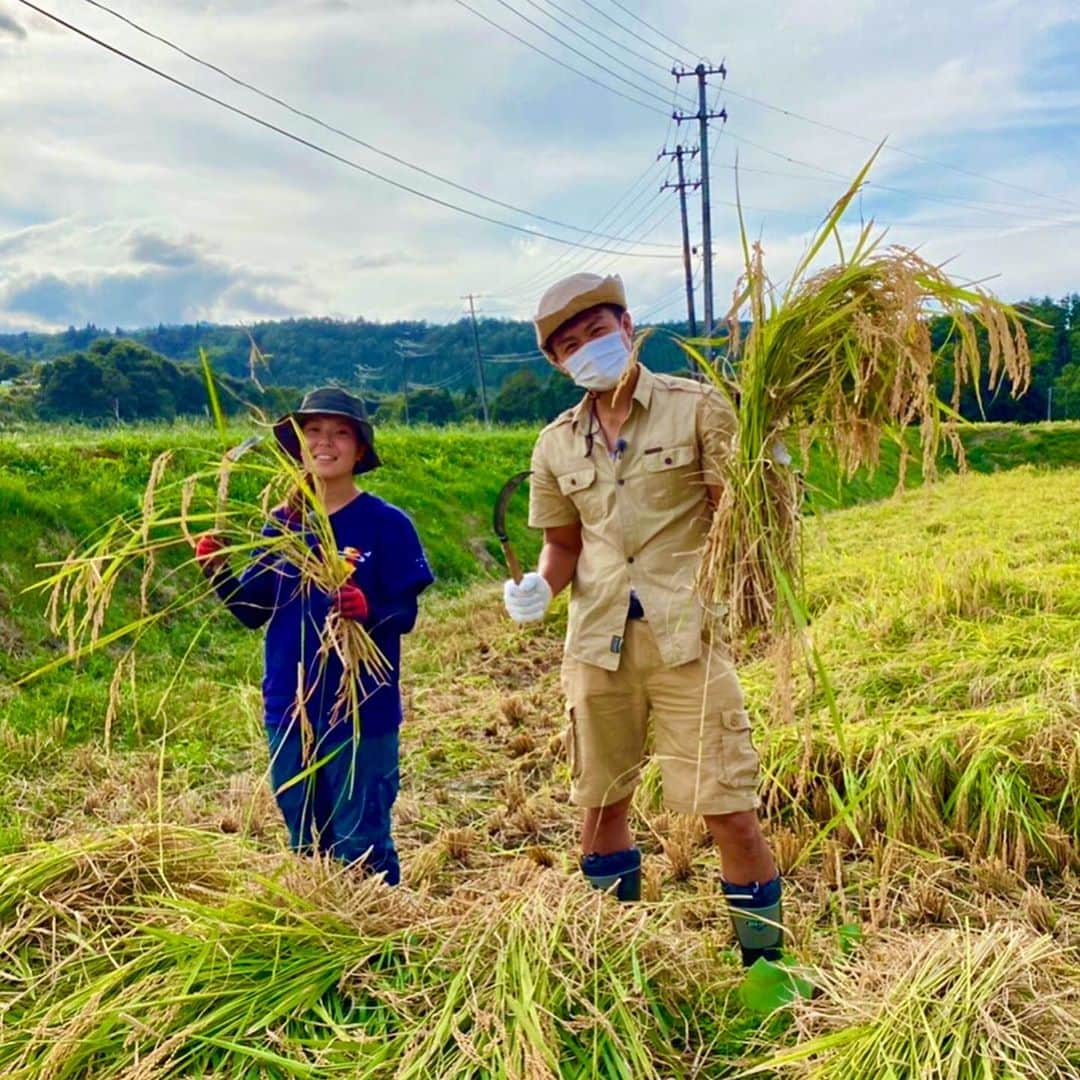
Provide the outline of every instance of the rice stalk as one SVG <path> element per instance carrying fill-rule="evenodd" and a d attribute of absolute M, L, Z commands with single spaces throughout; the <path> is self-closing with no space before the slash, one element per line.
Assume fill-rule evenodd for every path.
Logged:
<path fill-rule="evenodd" d="M 723 480 L 701 563 L 697 588 L 708 610 L 726 610 L 726 631 L 732 641 L 794 620 L 781 596 L 786 581 L 797 599 L 802 597 L 799 535 L 800 489 L 796 474 L 785 462 L 784 445 L 798 444 L 804 468 L 816 447 L 827 443 L 845 476 L 878 462 L 883 437 L 900 438 L 911 425 L 919 428 L 924 474 L 932 477 L 943 440 L 962 458 L 954 417 L 961 390 L 969 384 L 977 388 L 984 369 L 991 389 L 1007 376 L 1014 396 L 1025 391 L 1030 377 L 1030 357 L 1019 313 L 978 287 L 962 287 L 915 251 L 898 246 L 885 247 L 872 222 L 861 227 L 851 251 L 845 252 L 838 227 L 876 157 L 876 151 L 826 218 L 783 287 L 775 286 L 766 272 L 762 245 L 750 242 L 740 213 L 744 268 L 727 317 L 727 358 L 738 374 L 736 383 L 689 342 L 682 343 L 716 390 L 728 399 L 737 415 L 739 438 L 732 452 L 716 465 Z M 937 399 L 936 380 L 945 367 L 952 371 L 954 394 L 951 408 Z M 946 345 L 935 351 L 929 325 L 932 314 L 950 320 Z M 840 262 L 820 271 L 812 267 L 828 241 L 835 241 Z M 979 343 L 985 339 L 988 356 L 984 362 Z M 742 319 L 749 319 L 750 331 L 743 337 Z"/>
<path fill-rule="evenodd" d="M 142 574 L 140 579 L 139 594 L 140 599 L 139 606 L 140 615 L 145 616 L 149 613 L 148 591 L 156 565 L 155 555 L 156 549 L 150 543 L 150 531 L 154 521 L 154 507 L 155 493 L 173 456 L 171 451 L 164 451 L 156 457 L 152 465 L 143 496 L 140 530 L 140 540 L 144 553 Z"/>
<path fill-rule="evenodd" d="M 185 541 L 193 548 L 197 539 L 190 529 L 190 521 L 191 509 L 199 479 L 197 474 L 193 474 L 184 478 L 181 489 L 179 512 L 179 526 Z"/>
<path fill-rule="evenodd" d="M 9 978 L 0 984 L 0 1068 L 6 1077 L 326 1076 L 439 1077 L 601 1075 L 626 1078 L 682 1075 L 687 1051 L 709 1060 L 735 973 L 717 964 L 698 934 L 684 934 L 665 913 L 626 907 L 523 859 L 490 876 L 483 891 L 464 888 L 441 900 L 393 888 L 322 861 L 266 856 L 220 836 L 165 828 L 78 838 L 84 852 L 45 846 L 0 861 L 5 904 L 20 916 L 0 934 L 0 959 Z"/>
<path fill-rule="evenodd" d="M 894 721 L 882 716 L 846 724 L 846 747 L 839 747 L 829 726 L 807 729 L 793 725 L 761 733 L 761 750 L 766 780 L 762 796 L 767 815 L 796 826 L 809 823 L 820 830 L 817 843 L 805 847 L 799 862 L 805 861 L 832 831 L 845 828 L 865 845 L 874 835 L 914 845 L 928 851 L 957 851 L 972 859 L 994 859 L 1021 872 L 1031 864 L 1062 870 L 1080 865 L 1080 815 L 1075 798 L 1080 741 L 1070 721 L 1052 724 L 1010 715 L 908 716 Z"/>
<path fill-rule="evenodd" d="M 195 530 L 210 524 L 226 538 L 225 555 L 283 560 L 298 571 L 301 588 L 334 595 L 350 577 L 354 568 L 347 554 L 338 551 L 329 517 L 313 485 L 311 462 L 296 463 L 270 440 L 257 442 L 258 454 L 244 455 L 257 444 L 249 439 L 240 452 L 227 452 L 214 466 L 185 476 L 181 481 L 165 484 L 164 477 L 172 456 L 167 450 L 153 462 L 139 513 L 115 517 L 32 588 L 49 593 L 46 609 L 52 631 L 67 638 L 67 652 L 21 678 L 23 683 L 127 638 L 133 649 L 154 624 L 195 604 L 212 593 L 212 585 L 204 580 L 154 611 L 150 605 L 151 578 L 160 557 L 188 550 Z M 388 679 L 388 664 L 364 627 L 332 610 L 321 634 L 317 656 L 322 670 L 334 657 L 343 667 L 332 712 L 335 719 L 350 717 L 358 738 L 363 698 Z M 117 585 L 139 566 L 138 614 L 112 629 L 106 628 Z M 253 481 L 261 486 L 256 497 L 230 495 L 233 478 L 243 473 L 248 489 Z M 212 486 L 215 493 L 212 506 L 197 507 L 200 490 Z"/>

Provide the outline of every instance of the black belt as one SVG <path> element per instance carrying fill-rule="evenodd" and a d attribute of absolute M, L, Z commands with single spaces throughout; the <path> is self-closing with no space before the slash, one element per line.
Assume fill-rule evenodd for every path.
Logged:
<path fill-rule="evenodd" d="M 639 599 L 636 595 L 632 594 L 630 600 L 627 617 L 632 620 L 643 619 L 645 616 L 645 611 Z"/>

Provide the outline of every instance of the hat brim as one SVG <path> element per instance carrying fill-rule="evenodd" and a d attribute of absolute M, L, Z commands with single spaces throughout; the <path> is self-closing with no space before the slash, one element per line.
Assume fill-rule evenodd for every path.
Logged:
<path fill-rule="evenodd" d="M 366 452 L 353 468 L 353 475 L 359 475 L 380 467 L 381 461 L 375 449 L 373 427 L 369 421 L 360 419 L 346 412 L 328 409 L 317 409 L 313 410 L 300 410 L 287 414 L 274 423 L 273 432 L 280 447 L 294 460 L 303 461 L 297 430 L 306 418 L 317 416 L 339 416 L 345 418 L 354 426 L 360 439 L 366 448 Z"/>

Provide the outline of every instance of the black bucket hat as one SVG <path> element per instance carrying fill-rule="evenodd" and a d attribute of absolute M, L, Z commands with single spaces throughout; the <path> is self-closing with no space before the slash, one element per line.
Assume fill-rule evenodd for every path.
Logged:
<path fill-rule="evenodd" d="M 302 459 L 296 428 L 301 426 L 306 418 L 319 415 L 341 416 L 349 419 L 355 428 L 359 438 L 367 446 L 367 451 L 354 467 L 353 473 L 358 475 L 378 467 L 381 462 L 375 450 L 373 427 L 367 416 L 363 401 L 338 387 L 322 387 L 311 391 L 303 398 L 300 408 L 282 417 L 274 424 L 273 431 L 278 443 L 286 453 L 298 461 Z"/>

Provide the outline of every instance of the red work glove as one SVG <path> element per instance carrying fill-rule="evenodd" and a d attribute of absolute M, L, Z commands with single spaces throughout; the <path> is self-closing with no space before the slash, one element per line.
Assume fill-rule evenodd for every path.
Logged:
<path fill-rule="evenodd" d="M 352 583 L 345 583 L 334 597 L 334 604 L 343 617 L 363 622 L 369 615 L 369 605 L 365 594 L 359 587 Z"/>
<path fill-rule="evenodd" d="M 195 546 L 195 558 L 205 575 L 215 572 L 224 565 L 225 559 L 220 553 L 226 546 L 223 541 L 210 532 L 198 537 Z"/>

